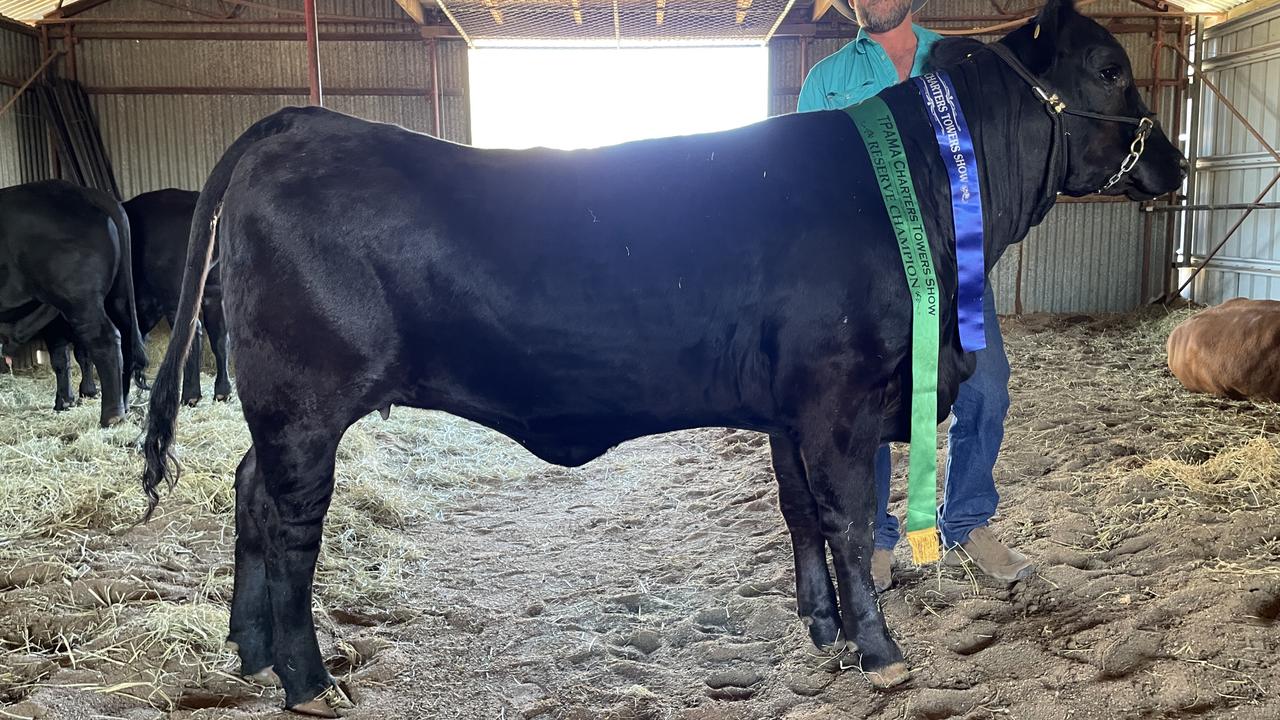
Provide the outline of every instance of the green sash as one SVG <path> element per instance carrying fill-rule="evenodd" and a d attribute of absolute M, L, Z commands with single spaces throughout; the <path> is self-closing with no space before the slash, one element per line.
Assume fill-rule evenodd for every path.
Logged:
<path fill-rule="evenodd" d="M 934 563 L 940 558 L 936 528 L 936 486 L 937 388 L 939 345 L 939 287 L 934 271 L 934 262 L 921 216 L 905 153 L 895 120 L 888 106 L 877 96 L 845 109 L 854 121 L 866 146 L 883 200 L 895 233 L 912 300 L 912 382 L 907 529 L 907 537 L 915 564 Z"/>

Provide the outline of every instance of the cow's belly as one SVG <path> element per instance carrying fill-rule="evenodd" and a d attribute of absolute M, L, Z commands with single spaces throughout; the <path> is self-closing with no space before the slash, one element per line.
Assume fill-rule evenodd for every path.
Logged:
<path fill-rule="evenodd" d="M 485 342 L 484 323 L 476 319 L 467 340 L 456 339 L 448 349 L 427 353 L 417 360 L 406 403 L 451 413 L 503 432 L 546 461 L 569 466 L 581 465 L 622 441 L 692 427 L 723 426 L 766 430 L 772 418 L 767 360 L 745 342 L 717 348 L 717 355 L 708 354 L 704 344 L 682 345 L 673 334 L 665 338 L 652 331 L 643 343 L 627 343 L 625 333 L 607 328 L 593 337 L 567 332 L 561 337 L 544 327 L 536 339 L 528 332 L 522 341 Z"/>

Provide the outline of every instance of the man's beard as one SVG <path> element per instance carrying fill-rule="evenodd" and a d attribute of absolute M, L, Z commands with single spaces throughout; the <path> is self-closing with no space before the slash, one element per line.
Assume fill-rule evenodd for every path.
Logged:
<path fill-rule="evenodd" d="M 860 25 L 869 33 L 882 33 L 890 30 L 900 25 L 910 12 L 912 0 L 850 0 Z"/>

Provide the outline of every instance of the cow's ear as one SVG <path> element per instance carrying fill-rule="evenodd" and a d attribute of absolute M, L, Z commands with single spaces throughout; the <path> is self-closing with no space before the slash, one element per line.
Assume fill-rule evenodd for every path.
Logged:
<path fill-rule="evenodd" d="M 1056 54 L 1063 28 L 1068 18 L 1076 12 L 1074 0 L 1047 0 L 1044 6 L 1032 23 L 1032 38 L 1029 49 L 1028 67 L 1036 74 L 1046 72 L 1052 65 Z"/>

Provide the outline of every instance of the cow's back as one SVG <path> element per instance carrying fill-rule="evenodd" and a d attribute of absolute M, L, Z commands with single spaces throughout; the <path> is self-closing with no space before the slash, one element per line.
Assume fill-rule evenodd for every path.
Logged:
<path fill-rule="evenodd" d="M 1171 332 L 1166 344 L 1169 369 L 1188 390 L 1233 398 L 1280 401 L 1280 301 L 1235 298 L 1222 304 L 1202 311 L 1180 324 Z"/>
<path fill-rule="evenodd" d="M 199 196 L 198 192 L 175 189 L 164 189 L 140 194 L 123 204 L 132 229 L 134 282 L 143 324 L 149 327 L 161 318 L 175 312 L 180 294 L 191 220 Z M 216 271 L 211 276 L 211 284 L 216 284 Z"/>

